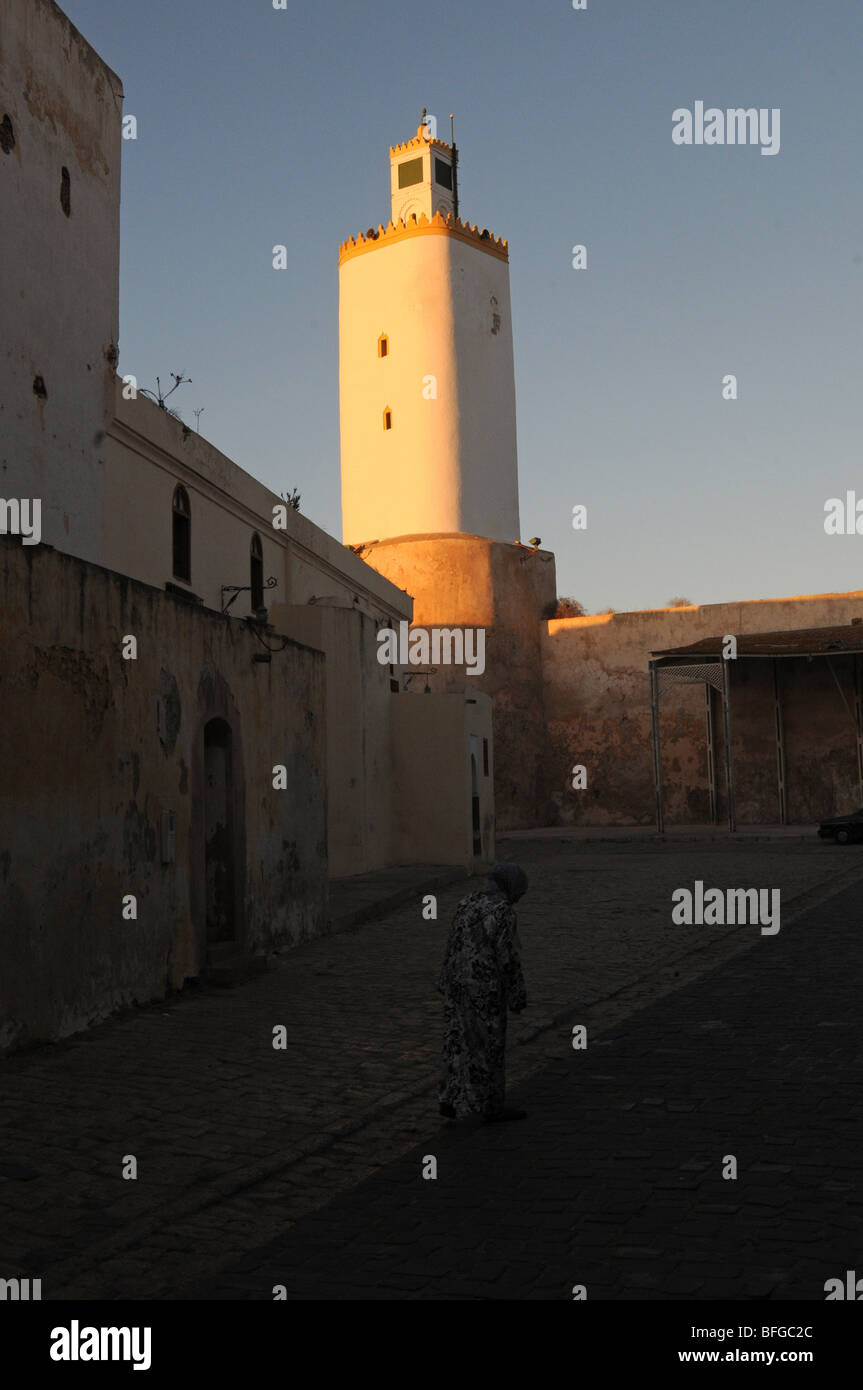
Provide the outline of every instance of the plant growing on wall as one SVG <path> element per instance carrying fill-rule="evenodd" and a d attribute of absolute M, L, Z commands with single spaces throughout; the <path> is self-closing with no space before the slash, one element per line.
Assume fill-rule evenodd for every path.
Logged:
<path fill-rule="evenodd" d="M 292 509 L 299 512 L 300 508 L 301 495 L 296 488 L 293 488 L 290 494 L 286 492 L 279 493 L 281 497 L 287 506 Z"/>
<path fill-rule="evenodd" d="M 571 597 L 562 597 L 549 604 L 543 616 L 547 618 L 563 618 L 587 616 L 587 612 L 583 604 Z"/>
<path fill-rule="evenodd" d="M 181 420 L 182 418 L 176 410 L 166 406 L 165 401 L 183 384 L 191 384 L 191 379 L 181 374 L 172 373 L 170 374 L 174 384 L 169 390 L 162 392 L 160 378 L 156 376 L 156 390 L 141 388 L 139 393 L 152 399 L 158 406 L 175 419 Z"/>

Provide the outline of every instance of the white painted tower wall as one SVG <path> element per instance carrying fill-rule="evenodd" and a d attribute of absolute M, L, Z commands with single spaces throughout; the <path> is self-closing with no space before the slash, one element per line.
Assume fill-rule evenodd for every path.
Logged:
<path fill-rule="evenodd" d="M 343 246 L 340 259 L 340 401 L 343 540 L 349 544 L 434 532 L 473 534 L 508 542 L 519 540 L 517 458 L 512 324 L 506 244 L 452 216 L 452 192 L 436 182 L 442 163 L 452 169 L 454 147 L 426 139 L 421 125 L 415 138 L 390 150 L 392 223 Z M 400 190 L 398 170 L 407 164 L 422 177 Z M 379 350 L 382 337 L 386 338 L 386 355 Z"/>
<path fill-rule="evenodd" d="M 343 261 L 340 270 L 340 393 L 343 538 L 347 544 L 429 532 L 471 533 L 508 541 L 519 539 L 515 393 L 508 262 L 440 227 L 407 226 Z M 378 356 L 380 335 L 388 336 L 388 355 Z M 384 410 L 392 412 L 392 429 L 384 429 Z"/>

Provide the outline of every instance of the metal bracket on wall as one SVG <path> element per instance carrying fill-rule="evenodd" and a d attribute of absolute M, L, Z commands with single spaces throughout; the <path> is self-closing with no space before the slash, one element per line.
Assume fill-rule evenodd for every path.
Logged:
<path fill-rule="evenodd" d="M 241 592 L 251 592 L 252 585 L 238 586 L 240 585 L 222 585 L 220 590 L 221 598 L 221 613 L 225 615 Z M 276 577 L 270 576 L 262 586 L 265 589 L 270 590 L 275 587 L 277 587 L 278 581 Z M 225 595 L 230 594 L 232 598 L 225 604 Z"/>

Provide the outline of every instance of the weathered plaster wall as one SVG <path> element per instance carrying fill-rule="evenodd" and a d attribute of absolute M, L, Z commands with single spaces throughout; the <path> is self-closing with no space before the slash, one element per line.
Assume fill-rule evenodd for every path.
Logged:
<path fill-rule="evenodd" d="M 492 722 L 491 700 L 480 692 L 406 695 L 393 698 L 393 769 L 395 862 L 473 865 L 471 734 L 478 750 L 478 786 L 483 857 L 490 860 L 494 857 L 494 816 Z M 482 739 L 489 739 L 489 776 L 483 774 Z"/>
<path fill-rule="evenodd" d="M 655 812 L 651 750 L 648 662 L 650 652 L 685 645 L 716 634 L 741 634 L 846 624 L 863 615 L 863 591 L 556 620 L 543 624 L 542 661 L 548 731 L 544 783 L 547 823 L 599 825 L 652 824 Z M 791 659 L 781 663 L 789 784 L 788 817 L 791 822 L 806 822 L 843 809 L 857 801 L 854 728 L 829 671 Z M 732 707 L 737 816 L 740 823 L 774 823 L 779 819 L 771 671 L 767 662 L 764 670 L 732 665 Z M 660 706 L 666 816 L 668 823 L 696 823 L 709 821 L 703 687 L 693 686 L 664 691 Z M 725 814 L 722 732 L 717 704 L 716 730 L 720 814 Z M 588 787 L 580 791 L 571 788 L 571 771 L 576 763 L 587 767 Z M 851 677 L 840 660 L 837 669 L 849 690 Z"/>
<path fill-rule="evenodd" d="M 861 806 L 857 772 L 854 718 L 854 685 L 853 664 L 850 658 L 832 657 L 835 680 L 825 661 L 792 660 L 782 664 L 780 671 L 786 746 L 788 816 L 791 823 L 808 823 Z"/>
<path fill-rule="evenodd" d="M 542 614 L 555 596 L 555 563 L 551 553 L 470 536 L 433 535 L 397 538 L 362 547 L 359 554 L 396 584 L 405 587 L 414 599 L 414 627 L 473 627 L 486 629 L 486 671 L 480 676 L 466 676 L 464 667 L 443 667 L 429 681 L 435 692 L 474 686 L 492 697 L 494 705 L 495 777 L 497 831 L 533 825 L 543 819 L 542 784 L 546 738 L 541 643 Z"/>
<path fill-rule="evenodd" d="M 228 721 L 234 740 L 236 801 L 242 854 L 237 863 L 241 920 L 240 946 L 247 954 L 316 934 L 326 927 L 326 814 L 324 657 L 293 642 L 268 665 L 251 662 L 258 645 L 245 627 L 48 548 L 26 548 L 10 537 L 0 539 L 0 772 L 0 1046 L 61 1036 L 104 1016 L 118 1005 L 152 999 L 200 972 L 205 960 L 203 729 L 210 717 Z M 162 863 L 160 824 L 165 810 L 176 814 L 176 862 Z M 138 921 L 122 920 L 121 903 L 127 893 L 138 897 Z M 138 637 L 138 660 L 122 660 L 121 640 L 128 633 Z M 273 789 L 272 767 L 287 765 L 288 790 Z"/>
<path fill-rule="evenodd" d="M 337 876 L 368 871 L 392 863 L 389 704 L 389 670 L 377 662 L 376 624 L 392 625 L 411 617 L 411 598 L 303 515 L 288 509 L 285 530 L 272 529 L 273 509 L 281 500 L 194 431 L 189 431 L 147 399 L 125 400 L 118 379 L 116 409 L 109 442 L 103 552 L 108 566 L 160 587 L 169 582 L 200 597 L 208 608 L 220 609 L 223 584 L 249 585 L 251 539 L 256 532 L 262 540 L 265 577 L 276 576 L 277 586 L 263 594 L 273 628 L 326 653 L 330 873 Z M 172 499 L 178 482 L 187 490 L 191 513 L 191 582 L 185 585 L 172 574 Z M 251 612 L 251 594 L 242 592 L 230 607 L 231 616 L 241 617 Z"/>
<path fill-rule="evenodd" d="M 327 757 L 329 810 L 328 823 L 329 871 L 335 878 L 391 865 L 394 860 L 392 820 L 393 782 L 390 721 L 395 697 L 390 690 L 390 668 L 377 662 L 377 623 L 360 611 L 308 604 L 283 610 L 283 628 L 290 636 L 326 652 Z"/>
<path fill-rule="evenodd" d="M 0 121 L 10 118 L 0 149 L 0 302 L 4 310 L 0 341 L 0 497 L 41 498 L 43 541 L 85 558 L 99 561 L 103 482 L 103 435 L 112 404 L 118 325 L 119 226 L 122 96 L 121 84 L 52 0 L 0 0 Z M 61 204 L 61 170 L 69 174 L 68 217 Z"/>

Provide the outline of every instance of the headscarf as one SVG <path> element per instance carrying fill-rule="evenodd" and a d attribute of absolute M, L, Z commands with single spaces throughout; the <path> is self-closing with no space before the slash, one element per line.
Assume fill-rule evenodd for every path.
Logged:
<path fill-rule="evenodd" d="M 493 891 L 502 892 L 511 905 L 524 895 L 528 888 L 528 881 L 527 876 L 522 868 L 516 864 L 508 862 L 500 862 L 493 865 L 489 873 L 489 881 Z"/>

